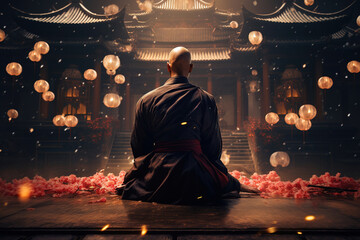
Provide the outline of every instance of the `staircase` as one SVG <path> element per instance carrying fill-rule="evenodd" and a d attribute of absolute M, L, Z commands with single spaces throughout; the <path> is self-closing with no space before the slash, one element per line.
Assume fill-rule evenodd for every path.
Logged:
<path fill-rule="evenodd" d="M 223 131 L 222 134 L 223 148 L 223 152 L 225 149 L 230 156 L 230 161 L 227 167 L 229 171 L 236 170 L 245 172 L 251 174 L 255 171 L 254 164 L 251 155 L 251 153 L 248 142 L 247 135 L 245 132 L 239 132 Z M 117 132 L 112 147 L 105 170 L 106 174 L 111 172 L 117 175 L 120 170 L 128 171 L 132 164 L 133 157 L 130 143 L 130 132 Z"/>

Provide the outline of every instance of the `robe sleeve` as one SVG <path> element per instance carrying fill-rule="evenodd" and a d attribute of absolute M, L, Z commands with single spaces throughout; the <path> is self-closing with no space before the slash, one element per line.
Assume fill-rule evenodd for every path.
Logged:
<path fill-rule="evenodd" d="M 205 104 L 204 114 L 202 126 L 201 137 L 201 141 L 202 151 L 211 162 L 222 172 L 227 173 L 227 169 L 224 165 L 220 159 L 222 151 L 222 141 L 218 117 L 218 112 L 216 104 L 214 99 L 211 95 L 210 100 L 207 104 Z"/>
<path fill-rule="evenodd" d="M 136 105 L 135 120 L 132 133 L 131 136 L 131 145 L 134 157 L 135 158 L 145 155 L 153 151 L 153 140 L 150 133 L 148 125 L 149 121 L 146 116 L 146 109 L 145 107 L 142 99 L 140 99 L 137 103 Z"/>

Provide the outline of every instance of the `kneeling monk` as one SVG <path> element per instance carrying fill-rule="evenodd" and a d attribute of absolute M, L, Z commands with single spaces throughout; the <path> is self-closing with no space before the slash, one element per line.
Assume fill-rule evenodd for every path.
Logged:
<path fill-rule="evenodd" d="M 218 120 L 217 108 L 213 96 L 200 88 L 189 83 L 187 78 L 192 70 L 191 55 L 187 48 L 177 47 L 170 52 L 169 60 L 167 67 L 171 77 L 166 81 L 164 85 L 144 95 L 137 103 L 135 122 L 131 138 L 131 144 L 135 160 L 134 165 L 125 176 L 122 199 L 136 200 L 174 204 L 194 204 L 202 202 L 212 202 L 231 192 L 235 192 L 238 197 L 240 190 L 256 192 L 256 189 L 250 189 L 240 184 L 238 180 L 231 176 L 221 161 L 222 143 Z"/>

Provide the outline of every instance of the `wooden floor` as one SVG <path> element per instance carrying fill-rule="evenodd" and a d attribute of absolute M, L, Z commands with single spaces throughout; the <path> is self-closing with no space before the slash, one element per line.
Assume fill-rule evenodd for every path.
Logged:
<path fill-rule="evenodd" d="M 230 199 L 217 206 L 179 206 L 120 200 L 118 196 L 106 196 L 107 202 L 88 204 L 89 201 L 102 198 L 98 195 L 69 197 L 33 199 L 25 203 L 21 203 L 15 198 L 0 198 L 0 229 L 0 239 L 136 239 L 255 239 L 360 239 L 360 200 L 334 199 L 297 200 L 291 199 L 264 199 L 257 196 L 245 195 L 240 199 Z M 305 217 L 309 215 L 316 217 L 313 221 L 306 221 Z M 143 228 L 147 228 L 147 232 L 145 236 L 140 235 Z M 109 223 L 109 228 L 104 231 L 100 230 Z"/>

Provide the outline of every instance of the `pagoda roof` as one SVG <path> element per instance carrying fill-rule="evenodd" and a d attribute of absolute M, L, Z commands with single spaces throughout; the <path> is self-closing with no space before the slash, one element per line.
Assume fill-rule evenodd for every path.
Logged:
<path fill-rule="evenodd" d="M 230 54 L 231 52 L 229 48 L 189 48 L 191 55 L 192 61 L 217 61 L 228 60 L 231 58 Z M 136 51 L 136 59 L 142 61 L 168 61 L 169 53 L 173 48 L 137 48 Z"/>
<path fill-rule="evenodd" d="M 213 2 L 209 3 L 202 0 L 161 0 L 158 2 L 153 4 L 153 8 L 156 9 L 164 10 L 179 11 L 194 11 L 211 9 L 214 5 Z"/>

